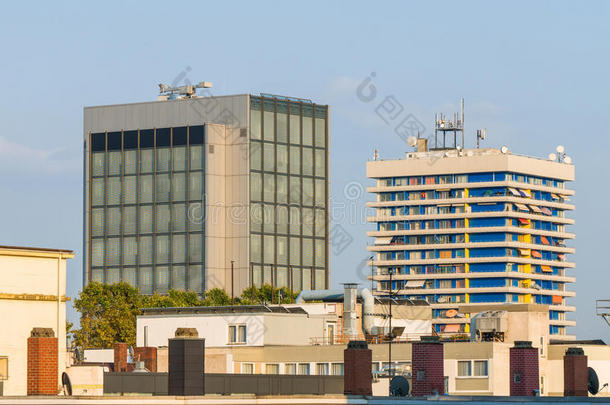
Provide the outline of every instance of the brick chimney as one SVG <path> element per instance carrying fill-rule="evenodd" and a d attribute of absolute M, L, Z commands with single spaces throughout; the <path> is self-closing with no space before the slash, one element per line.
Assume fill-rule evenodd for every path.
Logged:
<path fill-rule="evenodd" d="M 350 341 L 347 347 L 344 351 L 344 395 L 355 395 L 372 396 L 372 350 L 368 349 L 366 341 Z"/>
<path fill-rule="evenodd" d="M 58 340 L 52 328 L 32 328 L 31 335 L 27 340 L 27 395 L 57 395 L 59 390 L 58 379 Z"/>
<path fill-rule="evenodd" d="M 510 349 L 510 396 L 535 396 L 539 391 L 539 364 L 538 349 L 533 347 L 531 341 L 515 341 L 515 346 Z"/>
<path fill-rule="evenodd" d="M 588 396 L 588 359 L 582 348 L 568 348 L 564 357 L 564 396 Z"/>
<path fill-rule="evenodd" d="M 157 372 L 157 347 L 136 347 L 134 350 L 134 361 L 143 361 L 146 369 L 151 372 Z"/>
<path fill-rule="evenodd" d="M 205 378 L 204 369 L 205 339 L 199 339 L 197 330 L 194 328 L 178 328 L 175 333 L 175 338 L 169 339 L 168 381 L 168 394 L 180 396 L 195 395 L 205 395 Z"/>
<path fill-rule="evenodd" d="M 437 394 L 444 395 L 444 356 L 443 345 L 437 336 L 422 336 L 420 341 L 412 343 L 412 387 L 411 396 L 418 397 Z"/>
<path fill-rule="evenodd" d="M 114 367 L 113 372 L 127 372 L 128 358 L 128 347 L 127 343 L 114 343 Z"/>

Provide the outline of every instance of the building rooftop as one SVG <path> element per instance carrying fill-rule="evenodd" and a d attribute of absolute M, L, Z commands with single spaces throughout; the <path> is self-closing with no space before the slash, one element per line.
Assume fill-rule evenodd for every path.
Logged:
<path fill-rule="evenodd" d="M 50 256 L 54 257 L 60 254 L 65 258 L 73 258 L 75 253 L 71 250 L 33 247 L 16 246 L 0 245 L 0 255 L 25 256 Z"/>
<path fill-rule="evenodd" d="M 146 308 L 142 309 L 142 315 L 157 315 L 180 314 L 259 314 L 270 313 L 293 314 L 308 314 L 302 307 L 290 307 L 267 305 L 232 305 L 227 306 L 211 306 L 189 307 L 152 308 Z"/>

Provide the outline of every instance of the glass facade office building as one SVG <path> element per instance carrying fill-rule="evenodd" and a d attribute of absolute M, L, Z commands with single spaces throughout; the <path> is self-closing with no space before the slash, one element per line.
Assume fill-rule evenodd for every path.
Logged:
<path fill-rule="evenodd" d="M 565 229 L 575 222 L 565 214 L 575 208 L 568 201 L 573 192 L 566 184 L 574 178 L 574 166 L 567 164 L 502 153 L 491 148 L 458 155 L 457 151 L 421 152 L 413 153 L 404 160 L 369 162 L 367 175 L 376 180 L 376 186 L 368 189 L 376 195 L 376 201 L 368 204 L 376 209 L 376 215 L 370 218 L 376 229 L 368 234 L 376 238 L 369 250 L 375 252 L 377 294 L 387 295 L 390 290 L 403 298 L 426 300 L 433 307 L 433 322 L 437 333 L 449 335 L 471 333 L 468 306 L 487 307 L 490 311 L 496 306 L 516 303 L 548 305 L 549 333 L 553 339 L 569 339 L 565 328 L 576 324 L 566 318 L 566 313 L 575 310 L 566 299 L 575 295 L 567 286 L 576 280 L 569 273 L 574 266 L 567 256 L 575 251 L 565 243 L 575 237 Z M 392 271 L 392 285 L 388 279 Z"/>
<path fill-rule="evenodd" d="M 84 282 L 97 281 L 104 283 L 126 282 L 139 288 L 142 293 L 165 293 L 170 289 L 187 289 L 201 293 L 213 286 L 231 290 L 229 270 L 231 260 L 235 267 L 235 289 L 239 291 L 251 284 L 271 283 L 294 288 L 325 288 L 328 284 L 328 108 L 306 100 L 278 97 L 240 95 L 236 96 L 195 98 L 111 106 L 85 108 L 85 246 Z"/>

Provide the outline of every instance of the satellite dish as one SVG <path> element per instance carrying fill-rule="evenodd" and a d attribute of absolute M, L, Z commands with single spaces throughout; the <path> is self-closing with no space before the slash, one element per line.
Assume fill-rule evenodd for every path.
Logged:
<path fill-rule="evenodd" d="M 563 154 L 565 150 L 564 146 L 562 145 L 558 145 L 556 148 L 556 152 L 559 154 Z"/>
<path fill-rule="evenodd" d="M 72 387 L 70 379 L 67 373 L 63 372 L 61 377 L 63 392 L 64 390 L 64 395 L 71 396 L 72 396 Z"/>
<path fill-rule="evenodd" d="M 553 153 L 549 153 L 548 158 L 548 160 L 553 161 L 557 159 L 557 156 Z"/>
<path fill-rule="evenodd" d="M 592 394 L 592 395 L 596 395 L 599 391 L 599 380 L 597 374 L 593 368 L 589 367 L 588 368 L 588 392 Z"/>
<path fill-rule="evenodd" d="M 572 162 L 572 161 L 571 157 L 567 156 L 564 158 L 564 162 L 567 164 L 571 164 Z"/>
<path fill-rule="evenodd" d="M 407 144 L 412 147 L 416 146 L 417 142 L 417 138 L 414 136 L 409 136 L 407 140 Z"/>
<path fill-rule="evenodd" d="M 467 156 L 472 157 L 474 153 L 470 150 L 469 150 L 466 152 Z"/>
<path fill-rule="evenodd" d="M 456 316 L 458 312 L 458 311 L 454 309 L 450 309 L 446 311 L 446 317 L 448 318 L 452 318 Z"/>
<path fill-rule="evenodd" d="M 391 379 L 390 384 L 390 396 L 397 397 L 403 397 L 408 395 L 410 387 L 408 381 L 405 377 L 401 376 L 396 376 Z"/>
<path fill-rule="evenodd" d="M 508 153 L 508 147 L 504 146 L 502 146 L 501 149 L 501 153 L 504 154 Z"/>

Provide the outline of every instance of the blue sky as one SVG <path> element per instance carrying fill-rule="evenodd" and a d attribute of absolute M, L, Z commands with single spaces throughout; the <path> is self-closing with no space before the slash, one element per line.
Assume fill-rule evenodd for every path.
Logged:
<path fill-rule="evenodd" d="M 354 241 L 332 258 L 332 283 L 359 280 L 359 263 L 367 257 L 362 205 L 367 198 L 354 183 L 366 185 L 365 162 L 377 147 L 382 158 L 400 157 L 407 149 L 402 139 L 374 111 L 382 98 L 393 95 L 404 108 L 404 114 L 413 114 L 427 129 L 431 128 L 435 112 L 454 113 L 462 96 L 466 99 L 467 148 L 475 143 L 474 129 L 487 127 L 486 146 L 508 145 L 513 152 L 543 157 L 562 143 L 576 165 L 575 231 L 575 277 L 576 333 L 579 338 L 610 338 L 610 329 L 594 313 L 596 298 L 608 298 L 607 228 L 610 214 L 604 202 L 608 197 L 610 141 L 607 135 L 610 50 L 610 5 L 601 1 L 577 2 L 298 2 L 102 2 L 3 2 L 0 6 L 3 22 L 0 26 L 0 73 L 3 95 L 0 99 L 0 244 L 71 248 L 77 255 L 69 264 L 68 294 L 74 297 L 82 284 L 82 112 L 83 106 L 135 102 L 156 99 L 158 82 L 170 82 L 188 67 L 190 81 L 212 80 L 215 94 L 266 92 L 308 98 L 331 107 L 331 192 L 338 211 L 335 217 Z M 368 104 L 357 98 L 356 87 L 373 71 L 377 98 Z"/>

